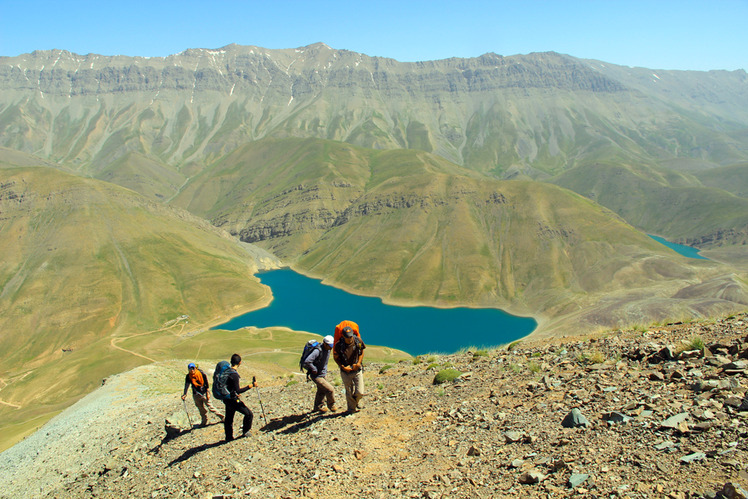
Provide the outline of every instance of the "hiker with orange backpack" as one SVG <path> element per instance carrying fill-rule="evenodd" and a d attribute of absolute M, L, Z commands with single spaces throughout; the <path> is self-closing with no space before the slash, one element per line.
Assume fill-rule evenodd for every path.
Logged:
<path fill-rule="evenodd" d="M 208 379 L 204 372 L 193 363 L 188 363 L 188 372 L 185 379 L 184 392 L 181 398 L 184 401 L 186 397 L 188 388 L 191 387 L 194 402 L 199 411 L 201 418 L 201 426 L 207 426 L 207 414 L 208 410 L 213 413 L 223 422 L 225 417 L 210 403 L 209 386 Z"/>
<path fill-rule="evenodd" d="M 365 345 L 361 339 L 357 324 L 350 321 L 343 321 L 352 324 L 340 327 L 340 338 L 333 346 L 333 358 L 340 368 L 341 378 L 345 388 L 348 414 L 358 412 L 360 400 L 364 395 L 363 366 L 363 360 Z"/>

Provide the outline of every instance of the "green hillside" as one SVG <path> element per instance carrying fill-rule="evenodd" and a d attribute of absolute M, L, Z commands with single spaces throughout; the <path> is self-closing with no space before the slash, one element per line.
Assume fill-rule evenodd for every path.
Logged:
<path fill-rule="evenodd" d="M 743 198 L 748 198 L 748 163 L 742 163 L 733 165 L 706 170 L 696 173 L 695 176 L 699 178 L 704 185 L 725 190 Z"/>
<path fill-rule="evenodd" d="M 670 170 L 619 163 L 595 163 L 577 167 L 555 177 L 552 182 L 590 198 L 614 211 L 631 224 L 647 232 L 663 236 L 675 242 L 701 247 L 709 247 L 727 245 L 742 245 L 748 243 L 748 200 L 734 195 L 720 188 L 702 186 L 695 177 Z M 741 169 L 718 169 L 714 177 L 703 175 L 718 182 L 717 172 L 727 172 L 724 184 Z M 739 181 L 734 184 L 737 190 L 741 185 Z"/>
<path fill-rule="evenodd" d="M 467 305 L 502 308 L 541 319 L 539 332 L 560 331 L 660 319 L 669 315 L 687 314 L 695 308 L 737 307 L 735 302 L 720 295 L 722 288 L 736 286 L 738 301 L 744 300 L 745 282 L 729 278 L 688 297 L 690 301 L 671 298 L 682 288 L 698 281 L 710 281 L 729 271 L 715 262 L 690 261 L 673 253 L 595 202 L 560 187 L 532 181 L 499 181 L 462 168 L 429 153 L 409 150 L 381 151 L 359 148 L 343 143 L 308 139 L 262 140 L 238 149 L 190 180 L 173 202 L 211 220 L 215 224 L 292 262 L 295 268 L 357 293 L 383 297 L 388 301 L 403 304 L 419 303 L 446 306 Z M 654 306 L 627 310 L 626 301 L 652 297 Z M 683 175 L 683 182 L 699 184 L 697 179 Z"/>
<path fill-rule="evenodd" d="M 267 301 L 269 291 L 253 277 L 256 266 L 245 250 L 201 220 L 148 201 L 136 193 L 96 180 L 84 179 L 49 168 L 0 168 L 0 345 L 0 427 L 6 428 L 58 410 L 99 384 L 105 376 L 149 361 L 147 352 L 137 355 L 117 349 L 118 339 L 159 329 L 183 314 L 188 315 L 190 327 L 213 322 Z M 177 334 L 185 328 L 185 320 L 170 327 L 169 334 Z"/>

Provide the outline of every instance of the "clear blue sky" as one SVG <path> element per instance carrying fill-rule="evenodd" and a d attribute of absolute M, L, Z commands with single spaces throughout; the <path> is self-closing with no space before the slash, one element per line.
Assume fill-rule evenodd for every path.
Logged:
<path fill-rule="evenodd" d="M 334 48 L 408 61 L 434 60 L 450 57 L 474 57 L 491 51 L 504 56 L 542 51 L 552 51 L 624 65 L 663 69 L 748 69 L 748 0 L 588 0 L 508 1 L 468 0 L 330 1 L 239 0 L 235 1 L 153 0 L 148 1 L 0 0 L 0 56 L 13 56 L 39 49 L 64 49 L 81 54 L 164 56 L 192 48 L 216 48 L 232 43 L 273 48 L 294 48 L 321 41 Z"/>

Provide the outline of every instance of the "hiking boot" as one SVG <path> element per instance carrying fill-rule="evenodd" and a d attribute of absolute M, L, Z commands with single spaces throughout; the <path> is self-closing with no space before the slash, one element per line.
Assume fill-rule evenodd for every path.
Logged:
<path fill-rule="evenodd" d="M 329 410 L 325 407 L 316 408 L 314 412 L 324 413 L 328 411 Z"/>
<path fill-rule="evenodd" d="M 332 412 L 337 412 L 339 408 L 335 405 L 333 405 L 328 409 Z"/>

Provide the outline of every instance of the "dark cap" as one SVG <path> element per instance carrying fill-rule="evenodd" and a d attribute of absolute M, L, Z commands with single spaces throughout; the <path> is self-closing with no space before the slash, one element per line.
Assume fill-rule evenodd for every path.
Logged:
<path fill-rule="evenodd" d="M 347 338 L 350 338 L 354 336 L 354 332 L 351 327 L 345 326 L 342 331 L 342 335 Z"/>

